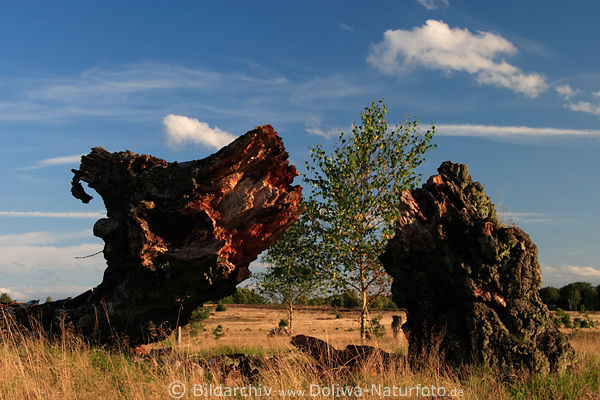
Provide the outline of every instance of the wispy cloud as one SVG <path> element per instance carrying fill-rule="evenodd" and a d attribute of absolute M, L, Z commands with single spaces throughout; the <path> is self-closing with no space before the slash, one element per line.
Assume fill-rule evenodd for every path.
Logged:
<path fill-rule="evenodd" d="M 343 99 L 350 97 L 362 95 L 368 92 L 369 88 L 364 85 L 358 85 L 352 82 L 345 76 L 337 74 L 324 78 L 317 77 L 307 82 L 300 83 L 293 88 L 291 96 L 291 104 L 304 106 L 314 104 L 318 101 L 325 101 L 330 102 L 334 100 Z"/>
<path fill-rule="evenodd" d="M 555 218 L 551 217 L 546 214 L 537 212 L 519 212 L 501 211 L 497 214 L 505 221 L 527 224 L 546 223 L 555 223 L 560 221 Z"/>
<path fill-rule="evenodd" d="M 169 108 L 190 103 L 181 101 L 181 95 L 173 95 L 184 90 L 196 94 L 196 98 L 206 99 L 205 105 L 214 104 L 214 93 L 224 97 L 226 103 L 230 103 L 242 93 L 247 93 L 255 96 L 289 86 L 288 80 L 272 71 L 263 71 L 254 74 L 236 71 L 220 71 L 198 68 L 188 68 L 169 64 L 147 62 L 108 68 L 95 68 L 85 71 L 77 76 L 36 78 L 3 77 L 3 99 L 0 103 L 0 120 L 9 121 L 60 121 L 84 117 L 143 119 L 154 118 L 157 112 L 168 113 Z"/>
<path fill-rule="evenodd" d="M 573 111 L 581 112 L 596 115 L 600 115 L 600 105 L 585 101 L 578 101 L 580 102 L 566 104 L 565 107 Z"/>
<path fill-rule="evenodd" d="M 473 75 L 477 83 L 507 88 L 530 97 L 536 97 L 549 87 L 543 76 L 537 73 L 527 73 L 499 58 L 504 55 L 514 55 L 517 51 L 516 47 L 506 39 L 493 33 L 480 31 L 473 35 L 468 29 L 452 28 L 442 21 L 428 20 L 425 25 L 411 30 L 389 30 L 385 32 L 383 41 L 373 46 L 367 59 L 370 64 L 387 74 L 396 74 L 406 70 L 412 66 L 419 66 L 446 71 L 463 71 Z"/>
<path fill-rule="evenodd" d="M 91 219 L 107 217 L 106 216 L 105 212 L 53 212 L 31 211 L 0 211 L 0 217 L 31 217 L 54 218 L 78 218 Z"/>
<path fill-rule="evenodd" d="M 64 156 L 44 159 L 39 161 L 35 164 L 31 166 L 17 168 L 15 169 L 22 170 L 28 170 L 39 169 L 58 165 L 71 164 L 76 164 L 80 162 L 82 155 L 80 154 L 76 154 L 78 155 Z"/>
<path fill-rule="evenodd" d="M 589 278 L 600 278 L 600 269 L 595 268 L 590 266 L 578 266 L 568 265 L 564 268 L 569 272 L 574 275 Z"/>
<path fill-rule="evenodd" d="M 567 100 L 568 100 L 572 97 L 582 92 L 578 89 L 575 90 L 570 87 L 571 86 L 567 84 L 555 87 L 555 90 Z"/>
<path fill-rule="evenodd" d="M 0 235 L 0 246 L 16 246 L 20 245 L 29 246 L 34 246 L 54 244 L 60 243 L 68 240 L 77 239 L 91 238 L 92 234 L 91 230 L 82 230 L 84 231 L 70 232 L 55 232 L 41 231 L 18 234 L 12 234 Z"/>
<path fill-rule="evenodd" d="M 432 10 L 436 9 L 441 6 L 445 6 L 445 7 L 449 6 L 449 0 L 417 0 L 422 6 L 429 10 Z"/>
<path fill-rule="evenodd" d="M 220 86 L 226 81 L 246 86 L 276 84 L 284 84 L 288 80 L 283 77 L 264 77 L 254 76 L 239 72 L 220 72 L 204 69 L 187 68 L 168 64 L 147 62 L 118 69 L 106 69 L 94 68 L 84 72 L 76 79 L 45 82 L 40 88 L 31 90 L 30 94 L 38 98 L 49 100 L 77 100 L 84 99 L 91 95 L 102 96 L 111 96 L 131 94 L 142 92 L 159 91 L 182 88 L 188 88 L 203 89 Z"/>
<path fill-rule="evenodd" d="M 350 26 L 344 23 L 339 23 L 339 27 L 349 32 L 354 32 L 354 29 Z"/>
<path fill-rule="evenodd" d="M 203 68 L 187 68 L 169 63 L 143 63 L 91 69 L 75 76 L 57 77 L 52 76 L 36 79 L 13 76 L 3 77 L 3 95 L 0 101 L 0 121 L 59 123 L 84 118 L 88 121 L 92 119 L 123 119 L 130 123 L 134 121 L 154 122 L 157 115 L 195 115 L 206 121 L 209 114 L 211 119 L 226 119 L 247 127 L 247 123 L 239 123 L 250 120 L 254 126 L 264 123 L 303 122 L 313 113 L 333 109 L 347 108 L 349 99 L 357 99 L 374 89 L 368 85 L 358 85 L 356 77 L 338 73 L 326 76 L 317 76 L 309 74 L 291 80 L 269 67 L 255 65 L 250 68 L 226 71 Z"/>
<path fill-rule="evenodd" d="M 70 296 L 73 297 L 92 288 L 92 286 L 82 285 L 68 285 L 46 284 L 36 286 L 31 285 L 25 286 L 0 287 L 0 293 L 6 292 L 10 295 L 12 299 L 22 302 L 25 302 L 31 300 L 39 300 L 43 303 L 47 297 L 51 297 L 52 300 L 62 299 Z"/>
<path fill-rule="evenodd" d="M 582 281 L 586 281 L 590 282 L 594 285 L 600 283 L 600 269 L 592 266 L 581 266 L 566 264 L 560 266 L 550 265 L 541 261 L 540 264 L 543 276 L 543 285 L 560 287 L 573 282 Z"/>
<path fill-rule="evenodd" d="M 600 130 L 588 129 L 568 129 L 545 127 L 507 126 L 482 125 L 470 124 L 438 124 L 436 127 L 437 134 L 441 136 L 462 136 L 485 137 L 508 137 L 512 138 L 525 137 L 555 137 L 562 136 L 595 137 L 600 137 Z"/>
<path fill-rule="evenodd" d="M 85 256 L 96 253 L 104 248 L 102 243 L 85 243 L 80 245 L 68 246 L 46 246 L 24 245 L 8 245 L 0 247 L 1 254 L 0 261 L 0 272 L 13 273 L 17 267 L 19 272 L 26 270 L 37 270 L 41 269 L 52 270 L 63 270 L 76 271 L 83 268 L 96 268 L 100 267 L 104 270 L 105 262 L 101 254 L 95 257 L 85 258 L 75 258 Z"/>
<path fill-rule="evenodd" d="M 236 136 L 232 134 L 222 130 L 217 127 L 211 128 L 208 123 L 202 122 L 197 119 L 179 115 L 170 114 L 163 118 L 163 122 L 167 139 L 168 146 L 174 149 L 177 149 L 188 143 L 202 144 L 202 145 L 219 149 L 224 146 L 235 140 Z"/>
<path fill-rule="evenodd" d="M 329 128 L 325 130 L 321 128 L 321 120 L 317 117 L 313 116 L 305 122 L 306 130 L 309 134 L 323 137 L 327 139 L 330 139 L 339 135 L 340 131 L 343 131 L 343 129 L 337 128 Z"/>
<path fill-rule="evenodd" d="M 595 97 L 600 97 L 600 91 L 596 91 L 598 92 L 594 92 L 593 95 Z"/>

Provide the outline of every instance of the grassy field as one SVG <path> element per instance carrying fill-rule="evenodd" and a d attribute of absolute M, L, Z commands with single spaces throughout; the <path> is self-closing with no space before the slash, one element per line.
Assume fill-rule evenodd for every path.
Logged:
<path fill-rule="evenodd" d="M 228 305 L 226 312 L 213 311 L 203 330 L 196 327 L 193 331 L 184 327 L 180 344 L 174 337 L 145 349 L 137 352 L 92 348 L 81 339 L 66 332 L 60 340 L 51 342 L 40 335 L 24 334 L 13 328 L 0 332 L 0 399 L 143 399 L 198 398 L 290 399 L 297 398 L 319 399 L 346 398 L 434 398 L 434 394 L 446 394 L 437 398 L 471 399 L 600 399 L 600 338 L 598 330 L 575 330 L 567 332 L 579 356 L 579 362 L 565 374 L 502 376 L 499 372 L 478 368 L 457 371 L 446 369 L 433 353 L 424 369 L 416 371 L 401 363 L 385 370 L 378 368 L 376 361 L 357 370 L 340 372 L 319 370 L 307 357 L 289 346 L 289 337 L 267 335 L 286 315 L 283 309 L 265 306 L 261 307 Z M 358 311 L 319 308 L 305 308 L 297 311 L 295 332 L 319 337 L 340 348 L 351 343 L 358 343 Z M 226 374 L 215 364 L 200 362 L 218 354 L 238 352 L 271 357 L 253 381 L 234 374 Z M 403 337 L 393 338 L 390 327 L 392 316 L 400 312 L 373 312 L 372 317 L 381 314 L 387 335 L 372 340 L 369 344 L 402 354 L 406 352 L 406 341 Z M 223 335 L 217 339 L 214 331 L 219 325 Z M 171 349 L 165 352 L 152 351 L 160 347 Z"/>

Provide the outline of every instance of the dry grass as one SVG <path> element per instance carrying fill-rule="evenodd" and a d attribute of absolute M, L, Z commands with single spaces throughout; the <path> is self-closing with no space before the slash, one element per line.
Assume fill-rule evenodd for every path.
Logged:
<path fill-rule="evenodd" d="M 20 332 L 14 326 L 0 331 L 0 399 L 169 399 L 168 388 L 171 382 L 178 381 L 186 386 L 188 392 L 181 398 L 226 398 L 217 396 L 199 396 L 199 390 L 224 387 L 238 388 L 237 398 L 261 398 L 286 399 L 295 398 L 328 399 L 349 397 L 347 390 L 370 389 L 361 398 L 370 399 L 390 397 L 413 398 L 426 398 L 432 387 L 445 389 L 448 398 L 477 399 L 599 399 L 600 339 L 597 332 L 571 334 L 571 340 L 582 360 L 566 374 L 520 376 L 504 381 L 493 371 L 479 369 L 448 371 L 432 356 L 430 364 L 417 371 L 403 364 L 381 371 L 376 360 L 356 371 L 332 372 L 319 370 L 305 357 L 289 347 L 287 338 L 268 338 L 267 333 L 284 315 L 282 310 L 228 306 L 228 310 L 222 313 L 215 312 L 199 337 L 185 337 L 181 346 L 173 346 L 173 352 L 167 356 L 145 359 L 124 351 L 112 351 L 91 347 L 68 331 L 58 340 L 51 342 L 41 335 Z M 329 310 L 299 312 L 297 331 L 329 340 L 339 348 L 357 339 L 356 323 L 351 312 L 338 318 Z M 239 376 L 225 376 L 215 367 L 203 367 L 198 358 L 240 349 L 261 354 L 275 354 L 274 361 L 261 369 L 258 377 L 252 381 Z M 382 319 L 388 331 L 387 337 L 373 343 L 389 350 L 396 349 L 402 351 L 405 341 L 390 338 L 391 312 Z M 203 336 L 219 324 L 229 329 L 221 340 Z M 255 392 L 243 394 L 240 389 L 248 390 L 251 384 Z M 412 396 L 401 395 L 411 388 Z M 463 395 L 451 397 L 452 390 Z M 304 394 L 289 392 L 304 389 Z M 381 395 L 373 390 L 381 387 Z"/>

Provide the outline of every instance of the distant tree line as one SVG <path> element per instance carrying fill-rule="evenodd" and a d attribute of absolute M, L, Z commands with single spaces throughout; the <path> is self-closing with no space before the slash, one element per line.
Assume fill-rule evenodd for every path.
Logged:
<path fill-rule="evenodd" d="M 595 311 L 600 310 L 600 285 L 595 287 L 591 284 L 587 282 L 574 282 L 559 288 L 550 286 L 542 288 L 538 291 L 543 302 L 547 305 L 550 310 L 556 310 L 560 309 L 570 311 Z"/>
<path fill-rule="evenodd" d="M 350 308 L 361 308 L 361 300 L 353 291 L 347 290 L 343 292 L 327 296 L 321 296 L 299 297 L 297 304 L 300 305 L 324 306 Z M 238 287 L 233 295 L 226 297 L 219 301 L 221 304 L 282 304 L 280 299 L 261 294 L 257 289 L 246 287 Z M 372 308 L 380 310 L 394 310 L 398 308 L 389 296 L 380 296 L 374 303 Z"/>

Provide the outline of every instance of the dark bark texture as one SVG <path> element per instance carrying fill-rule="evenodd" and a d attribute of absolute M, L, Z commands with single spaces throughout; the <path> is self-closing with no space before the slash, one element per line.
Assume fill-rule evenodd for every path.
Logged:
<path fill-rule="evenodd" d="M 104 254 L 108 264 L 101 285 L 76 297 L 32 306 L 14 306 L 9 311 L 25 325 L 29 316 L 40 317 L 45 331 L 57 330 L 61 319 L 94 341 L 106 344 L 120 339 L 135 345 L 165 338 L 178 325 L 186 325 L 193 310 L 206 301 L 219 299 L 233 293 L 237 284 L 249 277 L 248 265 L 293 223 L 300 212 L 301 186 L 290 186 L 298 171 L 287 162 L 288 156 L 280 138 L 270 125 L 266 125 L 252 130 L 211 156 L 202 160 L 170 163 L 158 158 L 126 152 L 110 153 L 102 148 L 94 148 L 90 154 L 82 157 L 80 169 L 73 170 L 72 195 L 87 204 L 91 199 L 80 183 L 85 182 L 103 198 L 108 217 L 96 221 L 93 233 L 105 241 Z"/>
<path fill-rule="evenodd" d="M 409 341 L 409 356 L 414 363 L 429 357 L 431 352 L 436 352 L 448 362 L 455 365 L 482 364 L 509 371 L 524 369 L 535 371 L 564 370 L 573 360 L 574 352 L 567 340 L 559 331 L 538 294 L 542 279 L 537 257 L 537 249 L 527 234 L 517 227 L 505 225 L 498 221 L 495 208 L 479 182 L 473 182 L 466 165 L 444 162 L 438 169 L 439 174 L 431 177 L 422 188 L 403 192 L 402 199 L 403 203 L 394 238 L 390 240 L 384 253 L 380 257 L 386 270 L 393 278 L 392 292 L 397 305 L 407 310 L 408 317 L 403 329 Z"/>

